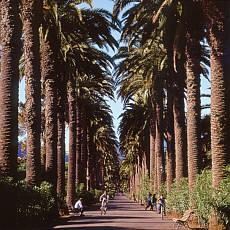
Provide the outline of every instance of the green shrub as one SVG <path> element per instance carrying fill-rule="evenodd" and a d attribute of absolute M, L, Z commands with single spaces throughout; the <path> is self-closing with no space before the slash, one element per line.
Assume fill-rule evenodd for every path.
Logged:
<path fill-rule="evenodd" d="M 202 174 L 197 175 L 195 184 L 191 193 L 191 203 L 193 206 L 197 216 L 200 224 L 205 225 L 209 224 L 208 223 L 211 209 L 212 195 L 212 178 L 211 171 L 209 170 L 204 170 L 200 173 Z"/>
<path fill-rule="evenodd" d="M 103 191 L 101 190 L 99 190 L 95 189 L 94 192 L 95 201 L 98 202 L 101 195 L 102 195 Z"/>
<path fill-rule="evenodd" d="M 224 179 L 215 193 L 215 195 L 213 199 L 212 206 L 217 212 L 221 221 L 223 222 L 225 226 L 229 226 L 230 224 L 230 176 L 229 176 L 225 179 Z"/>
<path fill-rule="evenodd" d="M 127 193 L 125 194 L 127 198 L 132 199 L 132 194 L 131 193 Z"/>
<path fill-rule="evenodd" d="M 92 189 L 90 189 L 90 191 L 85 190 L 84 188 L 84 184 L 82 183 L 81 183 L 76 186 L 76 199 L 77 201 L 80 197 L 84 199 L 83 200 L 84 205 L 90 205 L 94 203 L 99 202 L 99 198 L 103 192 L 102 190 Z"/>
<path fill-rule="evenodd" d="M 19 227 L 22 226 L 31 226 L 44 224 L 50 221 L 50 219 L 57 215 L 57 209 L 55 200 L 52 194 L 52 187 L 48 182 L 43 182 L 40 187 L 36 187 L 32 188 L 28 187 L 25 180 L 20 181 L 16 183 L 10 178 L 0 178 L 0 192 L 1 214 L 1 224 L 6 226 L 11 224 L 12 222 Z"/>
<path fill-rule="evenodd" d="M 20 181 L 17 185 L 18 190 L 17 193 L 17 221 L 19 225 L 27 225 L 31 226 L 35 223 L 40 224 L 44 224 L 48 222 L 57 215 L 57 209 L 55 199 L 52 194 L 52 186 L 47 182 L 42 182 L 40 186 L 41 187 L 37 187 L 31 188 L 26 185 L 25 181 Z"/>
<path fill-rule="evenodd" d="M 171 212 L 174 211 L 177 213 L 182 215 L 185 211 L 189 209 L 189 194 L 188 183 L 188 179 L 186 178 L 181 178 L 177 187 L 175 181 L 172 185 L 171 192 L 167 194 L 167 204 L 166 206 L 167 210 Z"/>
<path fill-rule="evenodd" d="M 17 189 L 15 184 L 13 180 L 13 178 L 7 177 L 0 177 L 0 202 L 1 206 L 0 213 L 0 229 L 5 229 L 5 227 L 16 222 L 16 198 L 15 194 L 17 193 Z"/>
<path fill-rule="evenodd" d="M 160 187 L 157 193 L 157 197 L 161 197 L 160 196 L 162 193 L 164 197 L 166 197 L 167 191 L 167 184 L 166 183 L 162 183 L 160 186 Z"/>
<path fill-rule="evenodd" d="M 150 180 L 148 176 L 147 175 L 143 175 L 145 176 L 142 176 L 141 184 L 140 185 L 140 189 L 139 196 L 140 200 L 145 201 L 146 201 L 147 197 L 151 191 L 150 188 Z"/>

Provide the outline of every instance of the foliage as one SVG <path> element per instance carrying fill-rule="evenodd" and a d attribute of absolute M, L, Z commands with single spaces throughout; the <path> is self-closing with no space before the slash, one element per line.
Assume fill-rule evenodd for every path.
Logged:
<path fill-rule="evenodd" d="M 42 182 L 42 184 L 38 187 L 30 188 L 26 185 L 25 181 L 21 181 L 21 182 L 17 184 L 18 191 L 17 194 L 18 199 L 17 200 L 17 209 L 18 223 L 21 225 L 33 225 L 34 223 L 43 224 L 47 223 L 50 219 L 55 217 L 57 214 L 56 204 L 55 199 L 52 194 L 52 185 L 51 185 L 47 182 Z"/>
<path fill-rule="evenodd" d="M 17 172 L 18 178 L 18 180 L 23 180 L 26 176 L 26 162 L 25 162 L 18 164 Z"/>
<path fill-rule="evenodd" d="M 141 200 L 145 200 L 146 202 L 147 197 L 151 191 L 150 188 L 150 180 L 148 176 L 149 175 L 143 175 L 142 178 L 140 186 L 140 193 L 139 195 Z"/>
<path fill-rule="evenodd" d="M 15 195 L 17 190 L 16 187 L 15 183 L 14 183 L 12 178 L 9 177 L 5 178 L 0 177 L 0 198 L 1 210 L 0 215 L 1 213 L 0 229 L 2 229 L 13 221 L 15 221 L 13 216 L 16 207 L 15 204 Z"/>
<path fill-rule="evenodd" d="M 157 195 L 159 198 L 162 193 L 164 197 L 166 197 L 167 191 L 167 184 L 166 183 L 162 183 L 159 188 L 157 194 Z"/>
<path fill-rule="evenodd" d="M 218 214 L 219 220 L 227 226 L 230 222 L 230 176 L 229 174 L 222 182 L 219 187 L 215 192 L 213 197 L 212 182 L 212 177 L 211 170 L 203 170 L 197 177 L 193 189 L 190 194 L 190 200 L 189 196 L 188 181 L 186 177 L 181 179 L 178 188 L 175 182 L 172 186 L 171 192 L 167 196 L 167 207 L 168 211 L 174 211 L 179 214 L 182 215 L 185 211 L 189 209 L 191 205 L 195 211 L 195 214 L 198 218 L 199 223 L 202 225 L 208 225 L 212 209 L 216 210 Z M 190 205 L 189 202 L 192 201 Z"/>
<path fill-rule="evenodd" d="M 130 199 L 132 199 L 132 194 L 130 193 L 126 193 L 126 197 Z"/>
<path fill-rule="evenodd" d="M 215 197 L 213 199 L 212 206 L 217 212 L 221 221 L 227 226 L 230 224 L 230 176 L 229 176 L 225 179 L 224 179 L 215 193 Z"/>
<path fill-rule="evenodd" d="M 208 223 L 211 210 L 212 192 L 212 178 L 211 171 L 209 170 L 204 170 L 200 173 L 202 174 L 197 175 L 196 182 L 191 193 L 191 204 L 193 205 L 200 224 L 204 224 L 207 225 Z"/>
<path fill-rule="evenodd" d="M 89 205 L 95 203 L 99 201 L 99 199 L 100 195 L 104 192 L 102 190 L 92 189 L 89 190 L 91 191 L 86 191 L 84 188 L 84 183 L 81 183 L 76 186 L 76 202 L 80 197 L 84 199 L 83 200 L 84 205 Z"/>
<path fill-rule="evenodd" d="M 172 185 L 171 191 L 167 196 L 167 210 L 171 212 L 174 211 L 177 213 L 182 215 L 185 211 L 189 209 L 189 193 L 188 182 L 188 178 L 181 178 L 178 184 L 178 185 L 174 182 Z"/>
<path fill-rule="evenodd" d="M 31 188 L 27 186 L 25 180 L 20 181 L 16 183 L 10 178 L 0 178 L 0 195 L 1 209 L 4 210 L 4 216 L 9 223 L 13 220 L 7 219 L 12 217 L 14 207 L 16 211 L 16 225 L 21 226 L 34 226 L 34 224 L 40 225 L 41 224 L 46 224 L 52 218 L 56 216 L 57 212 L 55 199 L 52 194 L 52 186 L 47 182 L 42 182 L 41 186 L 37 187 Z"/>

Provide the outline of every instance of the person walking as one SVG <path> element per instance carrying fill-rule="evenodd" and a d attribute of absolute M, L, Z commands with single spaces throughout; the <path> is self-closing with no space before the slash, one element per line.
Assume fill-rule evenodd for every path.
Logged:
<path fill-rule="evenodd" d="M 162 211 L 164 216 L 165 214 L 165 204 L 166 200 L 164 196 L 163 195 L 162 193 L 160 197 L 158 200 L 159 208 L 158 206 L 159 210 L 159 215 Z"/>
<path fill-rule="evenodd" d="M 152 199 L 152 207 L 155 207 L 155 211 L 157 212 L 157 201 L 156 194 L 153 194 Z"/>
<path fill-rule="evenodd" d="M 104 216 L 106 213 L 108 208 L 109 196 L 107 193 L 106 189 L 104 192 L 100 197 L 101 205 L 100 210 L 101 208 L 101 216 L 104 212 Z"/>
<path fill-rule="evenodd" d="M 148 210 L 146 209 L 150 207 L 150 210 L 153 210 L 153 208 L 151 200 L 151 193 L 149 193 L 149 195 L 147 197 L 147 204 L 145 208 L 145 210 Z"/>

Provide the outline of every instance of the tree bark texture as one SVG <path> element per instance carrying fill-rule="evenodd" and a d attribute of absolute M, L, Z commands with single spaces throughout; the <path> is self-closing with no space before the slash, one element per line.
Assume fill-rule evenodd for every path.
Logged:
<path fill-rule="evenodd" d="M 187 38 L 186 54 L 187 58 L 186 64 L 187 84 L 187 141 L 188 163 L 188 170 L 189 188 L 191 191 L 195 183 L 197 175 L 199 171 L 198 163 L 198 159 L 200 155 L 201 144 L 200 141 L 200 128 L 199 130 L 200 124 L 200 70 L 201 48 L 200 41 L 195 38 L 189 31 L 186 36 Z"/>
<path fill-rule="evenodd" d="M 76 103 L 76 184 L 78 184 L 80 183 L 81 175 L 81 129 L 80 125 L 81 121 L 81 112 L 80 108 L 81 108 L 80 104 L 80 100 L 77 98 Z"/>
<path fill-rule="evenodd" d="M 57 126 L 58 131 L 57 146 L 57 192 L 60 196 L 64 196 L 65 194 L 65 110 L 64 106 L 66 101 L 64 96 L 66 91 L 61 88 L 61 86 L 59 86 L 58 89 L 58 106 L 57 121 L 58 119 Z M 65 83 L 64 85 L 64 89 L 66 87 Z"/>
<path fill-rule="evenodd" d="M 175 177 L 175 150 L 174 131 L 173 117 L 172 100 L 172 94 L 169 88 L 168 87 L 167 94 L 167 106 L 166 125 L 166 131 L 167 141 L 166 162 L 166 169 L 167 173 L 166 174 L 167 188 L 167 192 L 170 192 L 171 190 L 171 186 Z"/>
<path fill-rule="evenodd" d="M 23 20 L 24 36 L 24 44 L 25 66 L 25 79 L 26 101 L 26 129 L 27 135 L 26 156 L 27 160 L 26 169 L 26 181 L 29 186 L 39 186 L 41 181 L 41 174 L 40 170 L 41 166 L 41 150 L 40 146 L 41 144 L 40 140 L 41 128 L 41 84 L 40 53 L 40 49 L 39 28 L 41 23 L 42 11 L 42 5 L 40 1 L 36 1 L 32 0 L 31 1 L 23 0 L 22 3 L 23 8 L 22 11 Z"/>
<path fill-rule="evenodd" d="M 69 158 L 68 171 L 67 192 L 67 205 L 73 205 L 74 203 L 75 193 L 75 189 L 76 169 L 76 98 L 75 85 L 75 81 L 76 80 L 72 79 L 69 81 L 68 88 L 68 94 L 69 114 Z"/>
<path fill-rule="evenodd" d="M 56 192 L 57 178 L 57 108 L 56 110 L 57 104 L 57 83 L 56 85 L 57 77 L 56 69 L 57 57 L 57 46 L 56 48 L 57 38 L 55 28 L 50 27 L 46 38 L 42 37 L 42 77 L 44 81 L 45 89 L 45 122 L 46 144 L 46 173 L 47 179 L 50 183 L 54 185 L 54 189 Z"/>
<path fill-rule="evenodd" d="M 86 178 L 87 160 L 87 119 L 86 110 L 84 106 L 82 106 L 81 109 L 81 183 L 84 183 L 85 187 L 86 185 Z"/>
<path fill-rule="evenodd" d="M 186 142 L 185 120 L 184 105 L 184 89 L 183 84 L 181 84 L 182 79 L 178 79 L 182 77 L 177 75 L 177 79 L 178 80 L 174 81 L 173 86 L 173 110 L 174 124 L 175 144 L 176 167 L 176 182 L 178 183 L 181 178 L 186 176 L 187 161 Z"/>
<path fill-rule="evenodd" d="M 154 113 L 153 111 L 150 115 L 150 180 L 151 186 L 153 186 L 154 178 L 154 174 L 155 158 L 155 135 L 156 137 L 155 118 Z"/>
<path fill-rule="evenodd" d="M 0 27 L 1 34 L 1 66 L 0 89 L 0 175 L 16 177 L 17 171 L 17 164 L 18 142 L 18 109 L 19 67 L 19 63 L 21 43 L 20 39 L 21 37 L 21 23 L 19 15 L 19 0 L 1 0 L 1 29 Z"/>
<path fill-rule="evenodd" d="M 212 1 L 204 1 L 204 10 L 206 18 L 206 27 L 208 34 L 208 42 L 210 46 L 211 74 L 211 135 L 212 157 L 213 188 L 217 188 L 224 177 L 225 166 L 229 160 L 230 154 L 230 138 L 229 131 L 230 133 L 229 120 L 229 106 L 230 72 L 229 68 L 230 64 L 230 49 L 229 45 L 230 33 L 229 23 L 230 19 L 230 1 L 216 0 Z"/>
<path fill-rule="evenodd" d="M 157 165 L 156 163 L 157 171 L 157 181 L 158 187 L 157 186 L 158 190 L 162 184 L 164 176 L 164 154 L 163 135 L 163 127 L 162 129 L 163 121 L 163 90 L 162 85 L 159 81 L 158 87 L 159 86 L 156 93 L 156 104 L 155 102 L 156 108 L 156 129 L 155 148 L 155 153 L 157 156 Z"/>

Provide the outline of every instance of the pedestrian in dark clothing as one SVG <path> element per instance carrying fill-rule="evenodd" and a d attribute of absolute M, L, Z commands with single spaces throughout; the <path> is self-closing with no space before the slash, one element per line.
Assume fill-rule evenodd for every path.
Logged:
<path fill-rule="evenodd" d="M 157 212 L 157 201 L 156 194 L 153 194 L 152 199 L 152 207 L 155 207 L 155 211 Z"/>
<path fill-rule="evenodd" d="M 145 208 L 145 210 L 150 207 L 151 207 L 150 210 L 152 210 L 152 204 L 151 199 L 151 195 L 149 192 L 149 195 L 147 197 L 147 204 Z"/>

